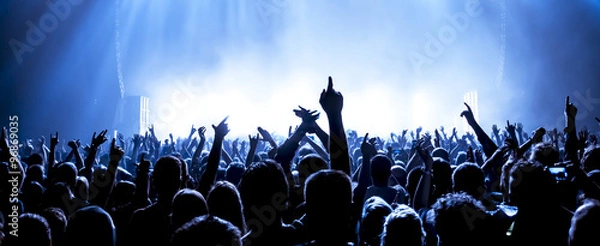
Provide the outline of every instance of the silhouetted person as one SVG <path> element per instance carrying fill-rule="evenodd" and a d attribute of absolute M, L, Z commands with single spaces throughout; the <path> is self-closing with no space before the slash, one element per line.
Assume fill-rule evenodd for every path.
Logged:
<path fill-rule="evenodd" d="M 204 216 L 196 217 L 182 226 L 174 232 L 171 241 L 170 246 L 242 246 L 241 238 L 241 234 L 237 227 L 227 221 L 211 215 L 206 215 Z"/>
<path fill-rule="evenodd" d="M 360 223 L 359 236 L 359 245 L 369 245 L 374 246 L 380 244 L 380 236 L 383 231 L 383 227 L 385 222 L 386 217 L 392 212 L 392 207 L 385 201 L 381 198 L 377 196 L 372 196 L 366 200 L 363 207 L 362 216 Z"/>
<path fill-rule="evenodd" d="M 418 214 L 410 207 L 401 203 L 394 211 L 386 217 L 381 238 L 381 246 L 393 246 L 397 245 L 416 246 L 423 246 L 425 235 L 423 228 L 422 222 Z"/>
<path fill-rule="evenodd" d="M 207 199 L 208 209 L 211 215 L 221 218 L 230 222 L 238 228 L 243 235 L 247 232 L 246 224 L 242 205 L 240 195 L 236 187 L 231 183 L 227 181 L 218 181 L 211 190 Z"/>
<path fill-rule="evenodd" d="M 571 222 L 569 233 L 569 246 L 587 246 L 598 245 L 599 239 L 598 231 L 600 233 L 600 202 L 597 200 L 589 199 L 576 210 Z"/>
<path fill-rule="evenodd" d="M 205 199 L 200 192 L 190 189 L 186 188 L 178 191 L 173 198 L 171 216 L 170 214 L 171 221 L 171 225 L 172 231 L 174 231 L 187 222 L 196 217 L 208 214 L 208 207 Z"/>
<path fill-rule="evenodd" d="M 51 207 L 45 209 L 41 211 L 40 215 L 44 217 L 47 221 L 51 231 L 52 239 L 52 246 L 62 246 L 66 245 L 66 229 L 68 221 L 64 213 L 61 209 L 55 207 Z"/>
<path fill-rule="evenodd" d="M 152 183 L 158 196 L 157 202 L 145 208 L 135 211 L 132 217 L 129 225 L 128 242 L 129 245 L 166 245 L 170 237 L 170 222 L 169 215 L 171 211 L 173 197 L 179 189 L 181 184 L 181 164 L 178 158 L 171 156 L 163 156 L 157 160 L 152 173 Z"/>
<path fill-rule="evenodd" d="M 111 217 L 106 211 L 95 205 L 85 207 L 78 210 L 72 215 L 68 222 L 66 230 L 67 242 L 67 246 L 77 246 L 81 245 L 94 246 L 112 246 L 116 245 L 116 231 Z"/>
<path fill-rule="evenodd" d="M 52 241 L 50 228 L 45 218 L 37 214 L 29 213 L 23 213 L 18 218 L 18 236 L 14 236 L 9 233 L 6 236 L 5 241 L 3 245 L 10 246 L 20 246 L 24 245 L 31 246 L 52 246 Z"/>

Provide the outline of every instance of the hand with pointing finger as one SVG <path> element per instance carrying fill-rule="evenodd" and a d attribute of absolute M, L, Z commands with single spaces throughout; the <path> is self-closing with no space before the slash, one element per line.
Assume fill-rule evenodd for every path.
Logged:
<path fill-rule="evenodd" d="M 331 77 L 329 78 L 327 89 L 323 90 L 320 96 L 319 102 L 325 112 L 329 115 L 336 114 L 340 114 L 342 110 L 343 106 L 343 97 L 341 93 L 333 89 L 333 81 Z"/>

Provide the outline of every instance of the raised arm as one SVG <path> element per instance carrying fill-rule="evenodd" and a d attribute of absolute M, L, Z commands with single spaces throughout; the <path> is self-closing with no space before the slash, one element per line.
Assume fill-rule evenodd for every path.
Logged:
<path fill-rule="evenodd" d="M 144 207 L 151 204 L 149 199 L 150 183 L 150 169 L 151 163 L 147 159 L 146 161 L 143 153 L 140 158 L 139 164 L 137 163 L 135 183 L 136 185 L 136 191 L 135 191 L 132 203 L 135 209 L 139 208 Z"/>
<path fill-rule="evenodd" d="M 256 137 L 252 137 L 251 135 L 248 135 L 250 148 L 246 157 L 245 162 L 246 167 L 249 167 L 250 165 L 253 161 L 256 150 L 258 144 L 259 138 L 259 134 L 257 134 Z"/>
<path fill-rule="evenodd" d="M 567 95 L 566 100 L 565 113 L 564 111 L 565 117 L 566 127 L 564 128 L 565 142 L 565 147 L 564 145 L 565 153 L 565 158 L 564 156 L 565 161 L 571 161 L 578 165 L 579 161 L 577 151 L 577 146 L 578 142 L 575 121 L 577 113 L 577 108 L 570 101 L 570 99 Z"/>
<path fill-rule="evenodd" d="M 368 139 L 368 132 L 364 138 L 360 148 L 362 155 L 362 162 L 360 171 L 359 176 L 358 187 L 365 188 L 369 187 L 372 183 L 371 176 L 371 168 L 370 161 L 377 153 L 375 146 L 376 139 L 374 138 Z"/>
<path fill-rule="evenodd" d="M 342 171 L 351 177 L 351 166 L 348 151 L 348 145 L 343 124 L 342 115 L 343 101 L 343 97 L 341 93 L 333 89 L 333 81 L 331 77 L 329 77 L 328 85 L 327 89 L 322 91 L 319 102 L 326 113 L 328 117 L 330 133 L 329 150 L 330 150 L 331 168 Z"/>
<path fill-rule="evenodd" d="M 80 169 L 84 167 L 84 161 L 82 156 L 80 152 L 79 151 L 80 144 L 79 140 L 72 140 L 68 142 L 68 146 L 72 149 L 72 153 L 75 158 L 75 164 L 78 170 L 82 170 Z M 64 160 L 67 161 L 69 160 Z"/>
<path fill-rule="evenodd" d="M 95 164 L 95 160 L 98 148 L 101 147 L 99 146 L 108 140 L 105 136 L 108 130 L 102 130 L 96 137 L 96 132 L 93 133 L 92 139 L 89 150 L 88 154 L 84 162 L 84 175 L 88 180 L 92 180 L 93 170 L 93 165 Z"/>
<path fill-rule="evenodd" d="M 464 103 L 467 109 L 461 113 L 461 116 L 465 118 L 477 136 L 478 140 L 482 146 L 484 152 L 486 156 L 490 156 L 494 153 L 497 148 L 497 146 L 490 138 L 480 126 L 475 119 L 473 112 L 468 104 Z"/>
<path fill-rule="evenodd" d="M 274 159 L 277 152 L 278 147 L 277 143 L 272 137 L 270 133 L 266 130 L 260 127 L 258 127 L 258 131 L 264 140 L 268 142 L 271 147 L 271 149 L 268 154 L 269 154 L 269 158 L 270 158 Z"/>
<path fill-rule="evenodd" d="M 105 173 L 101 173 L 103 177 L 98 177 L 94 174 L 95 177 L 90 185 L 90 191 L 94 190 L 97 192 L 95 196 L 92 197 L 91 202 L 104 208 L 107 209 L 107 203 L 115 183 L 116 177 L 118 170 L 118 166 L 124 154 L 124 150 L 120 146 L 116 145 L 116 140 L 114 137 L 111 142 L 109 153 L 109 162 Z"/>
<path fill-rule="evenodd" d="M 419 212 L 419 209 L 428 207 L 429 203 L 429 199 L 431 192 L 431 186 L 432 178 L 431 173 L 433 164 L 433 160 L 430 154 L 423 146 L 423 140 L 419 140 L 416 148 L 419 155 L 424 161 L 425 165 L 425 169 L 423 174 L 421 177 L 416 190 L 412 205 L 415 210 Z"/>
<path fill-rule="evenodd" d="M 225 117 L 217 126 L 213 125 L 215 133 L 214 141 L 210 152 L 208 157 L 207 166 L 204 173 L 201 178 L 199 182 L 198 191 L 206 198 L 211 188 L 215 183 L 219 164 L 221 158 L 222 146 L 224 138 L 229 131 L 228 125 L 226 121 L 228 117 Z"/>

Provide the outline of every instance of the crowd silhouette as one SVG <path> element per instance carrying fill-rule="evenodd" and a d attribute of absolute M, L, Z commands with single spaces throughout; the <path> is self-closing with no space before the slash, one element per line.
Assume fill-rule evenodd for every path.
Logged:
<path fill-rule="evenodd" d="M 577 107 L 567 97 L 565 107 L 565 126 L 547 130 L 540 127 L 528 133 L 521 124 L 507 123 L 504 130 L 494 124 L 489 135 L 476 120 L 469 104 L 461 114 L 474 132 L 460 136 L 454 128 L 449 134 L 441 127 L 431 132 L 418 129 L 376 137 L 346 129 L 342 118 L 343 96 L 333 88 L 331 76 L 318 101 L 327 117 L 329 132 L 325 132 L 317 123 L 320 112 L 300 107 L 292 111 L 299 119 L 299 125 L 286 136 L 274 136 L 261 126 L 245 140 L 227 138 L 229 129 L 226 118 L 212 128 L 214 135 L 208 139 L 206 127 L 192 128 L 187 138 L 159 140 L 151 126 L 145 135 L 119 136 L 108 141 L 107 130 L 92 134 L 90 143 L 81 140 L 59 141 L 59 133 L 51 134 L 47 148 L 44 136 L 36 143 L 26 140 L 18 152 L 12 151 L 6 127 L 0 142 L 0 184 L 2 231 L 1 245 L 56 246 L 94 245 L 102 246 L 150 245 L 247 245 L 420 245 L 565 245 L 578 246 L 599 244 L 596 233 L 600 231 L 600 152 L 597 137 L 585 128 L 578 130 L 576 124 Z M 22 168 L 15 185 L 4 180 L 13 180 L 13 164 Z M 14 186 L 18 187 L 18 201 L 12 199 Z"/>

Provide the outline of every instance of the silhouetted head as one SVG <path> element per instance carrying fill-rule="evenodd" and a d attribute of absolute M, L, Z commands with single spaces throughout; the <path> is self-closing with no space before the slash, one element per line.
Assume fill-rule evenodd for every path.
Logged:
<path fill-rule="evenodd" d="M 52 238 L 49 226 L 47 220 L 43 217 L 37 214 L 29 213 L 23 213 L 18 218 L 18 236 L 14 236 L 7 232 L 3 245 L 11 245 L 52 246 Z"/>
<path fill-rule="evenodd" d="M 186 223 L 195 217 L 203 215 L 208 214 L 208 207 L 205 199 L 202 194 L 195 190 L 186 188 L 178 191 L 173 198 L 172 206 L 171 211 L 171 224 L 175 229 Z"/>
<path fill-rule="evenodd" d="M 124 205 L 132 201 L 133 197 L 135 193 L 136 185 L 133 183 L 129 181 L 121 181 L 117 182 L 112 192 L 114 197 L 114 206 Z"/>
<path fill-rule="evenodd" d="M 175 193 L 179 190 L 182 181 L 181 166 L 180 160 L 176 157 L 172 156 L 163 156 L 158 159 L 154 167 L 152 174 L 152 183 L 156 190 L 159 196 L 159 201 L 162 196 L 170 201 Z"/>
<path fill-rule="evenodd" d="M 26 181 L 35 181 L 41 184 L 45 183 L 44 182 L 45 176 L 44 166 L 37 164 L 32 164 L 34 165 L 29 165 L 26 172 Z"/>
<path fill-rule="evenodd" d="M 431 155 L 433 156 L 431 157 L 437 157 L 442 159 L 446 161 L 446 162 L 450 162 L 449 154 L 445 149 L 438 147 L 433 150 Z"/>
<path fill-rule="evenodd" d="M 595 169 L 587 173 L 588 180 L 594 184 L 589 186 L 584 186 L 583 190 L 585 198 L 590 198 L 598 200 L 600 200 L 600 190 L 596 187 L 600 187 L 600 170 Z"/>
<path fill-rule="evenodd" d="M 441 195 L 452 191 L 452 169 L 449 162 L 441 158 L 434 157 L 433 160 L 432 171 L 433 177 L 432 182 L 435 187 L 434 194 Z"/>
<path fill-rule="evenodd" d="M 227 221 L 211 215 L 206 215 L 193 218 L 192 220 L 186 223 L 174 232 L 171 241 L 171 246 L 194 246 L 198 245 L 215 246 L 242 246 L 241 238 L 241 234 L 237 227 Z"/>
<path fill-rule="evenodd" d="M 243 209 L 239 193 L 234 185 L 227 181 L 217 181 L 207 197 L 207 202 L 210 214 L 226 220 L 237 226 L 240 231 L 245 235 L 246 229 L 245 218 L 243 213 Z"/>
<path fill-rule="evenodd" d="M 371 167 L 371 176 L 374 186 L 383 187 L 387 186 L 391 173 L 392 162 L 387 156 L 378 154 L 373 157 L 370 161 Z"/>
<path fill-rule="evenodd" d="M 31 154 L 27 159 L 27 164 L 30 165 L 38 164 L 43 166 L 45 164 L 44 161 L 43 157 L 39 154 L 37 153 L 33 153 L 35 154 Z"/>
<path fill-rule="evenodd" d="M 44 217 L 47 221 L 51 232 L 52 238 L 52 245 L 57 246 L 64 245 L 66 239 L 65 230 L 66 232 L 67 220 L 65 213 L 60 209 L 55 207 L 51 207 L 45 209 L 41 211 L 40 215 Z"/>
<path fill-rule="evenodd" d="M 403 187 L 406 187 L 407 179 L 407 175 L 408 175 L 405 169 L 405 168 L 400 165 L 392 165 L 391 170 L 390 185 L 399 185 Z"/>
<path fill-rule="evenodd" d="M 552 143 L 539 143 L 534 145 L 532 149 L 531 155 L 528 161 L 534 162 L 538 162 L 544 166 L 552 166 L 560 161 L 559 151 L 556 149 Z"/>
<path fill-rule="evenodd" d="M 422 176 L 424 173 L 422 166 L 421 168 L 414 168 L 408 173 L 407 180 L 406 190 L 410 197 L 411 201 L 414 199 L 414 196 L 420 180 Z"/>
<path fill-rule="evenodd" d="M 519 207 L 519 209 L 536 208 L 541 208 L 550 205 L 555 190 L 553 177 L 548 172 L 544 170 L 544 166 L 538 162 L 518 161 L 520 162 L 515 163 L 510 172 L 509 187 L 509 198 L 511 203 Z"/>
<path fill-rule="evenodd" d="M 246 168 L 244 164 L 240 162 L 234 162 L 230 163 L 226 170 L 225 179 L 226 180 L 237 186 L 239 183 L 242 176 L 245 171 Z"/>
<path fill-rule="evenodd" d="M 76 182 L 75 186 L 73 190 L 73 193 L 75 197 L 86 201 L 89 200 L 89 183 L 86 177 L 82 176 L 77 176 Z"/>
<path fill-rule="evenodd" d="M 21 197 L 18 198 L 23 202 L 23 204 L 25 211 L 37 213 L 41 209 L 42 205 L 43 197 L 43 186 L 39 183 L 35 181 L 31 181 L 22 185 L 21 190 Z"/>
<path fill-rule="evenodd" d="M 585 171 L 589 172 L 593 170 L 600 170 L 600 148 L 594 146 L 594 147 L 589 148 L 584 152 L 583 157 L 581 162 Z"/>
<path fill-rule="evenodd" d="M 95 205 L 91 205 L 77 210 L 69 219 L 66 230 L 67 244 L 69 246 L 77 246 L 81 245 L 92 246 L 114 246 L 116 242 L 116 234 L 114 225 L 112 219 L 108 213 L 101 208 Z"/>
<path fill-rule="evenodd" d="M 479 197 L 484 194 L 486 190 L 485 183 L 485 177 L 483 172 L 480 167 L 476 164 L 467 162 L 459 165 L 454 171 L 452 179 L 453 183 L 453 190 L 456 192 L 460 192 L 462 191 L 474 197 Z"/>
<path fill-rule="evenodd" d="M 317 171 L 329 168 L 327 162 L 322 158 L 316 154 L 311 154 L 304 156 L 299 163 L 297 167 L 298 175 L 298 181 L 300 186 L 304 186 L 307 178 L 314 173 L 318 172 Z"/>
<path fill-rule="evenodd" d="M 432 207 L 433 214 L 429 218 L 434 225 L 440 241 L 441 245 L 472 245 L 474 246 L 485 245 L 487 239 L 483 236 L 486 229 L 484 224 L 486 216 L 485 209 L 481 203 L 464 192 L 457 193 L 448 193 L 439 198 Z M 470 216 L 465 216 L 466 213 Z"/>
<path fill-rule="evenodd" d="M 569 232 L 569 246 L 590 246 L 598 244 L 599 237 L 598 232 L 600 232 L 600 202 L 597 200 L 589 199 L 575 211 L 575 213 L 571 221 L 571 226 Z"/>
<path fill-rule="evenodd" d="M 72 188 L 75 187 L 76 182 L 78 174 L 77 168 L 76 167 L 73 163 L 69 162 L 64 162 L 57 164 L 55 171 L 55 178 L 54 182 L 63 182 L 68 185 L 68 187 Z"/>
<path fill-rule="evenodd" d="M 420 217 L 412 208 L 401 203 L 392 213 L 387 216 L 384 225 L 383 232 L 381 236 L 381 246 L 393 246 L 397 245 L 416 246 L 422 246 L 425 235 Z"/>
<path fill-rule="evenodd" d="M 43 208 L 53 207 L 57 207 L 63 210 L 67 216 L 72 213 L 74 208 L 66 205 L 71 205 L 70 203 L 74 197 L 71 191 L 66 184 L 62 182 L 57 182 L 59 183 L 54 183 L 49 185 L 43 194 Z"/>
<path fill-rule="evenodd" d="M 262 228 L 277 228 L 281 227 L 281 221 L 282 213 L 287 207 L 287 203 L 289 198 L 288 189 L 288 184 L 284 172 L 280 165 L 272 160 L 267 160 L 259 162 L 253 163 L 244 173 L 239 185 L 239 190 L 244 210 L 244 215 L 247 222 L 253 219 L 260 221 L 259 217 L 263 215 L 258 213 L 262 209 L 268 209 L 273 212 L 273 217 Z M 247 225 L 249 230 L 259 230 L 255 226 L 249 223 Z M 258 235 L 252 234 L 253 237 Z"/>
<path fill-rule="evenodd" d="M 466 152 L 462 151 L 460 151 L 455 158 L 455 165 L 457 165 L 457 166 L 465 162 L 467 158 L 467 156 Z"/>
<path fill-rule="evenodd" d="M 304 192 L 305 200 L 307 225 L 310 234 L 319 242 L 329 242 L 332 240 L 346 240 L 345 235 L 339 233 L 345 233 L 349 226 L 350 209 L 352 201 L 352 187 L 350 178 L 344 173 L 338 170 L 326 169 L 313 174 L 307 179 Z"/>
<path fill-rule="evenodd" d="M 366 200 L 363 207 L 362 216 L 360 224 L 360 228 L 359 233 L 360 241 L 365 243 L 368 245 L 379 245 L 380 235 L 383 231 L 383 227 L 386 217 L 392 212 L 392 208 L 386 201 L 381 198 L 377 196 L 373 196 Z"/>

